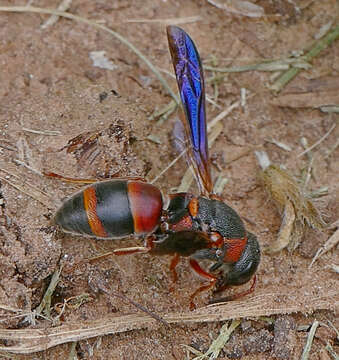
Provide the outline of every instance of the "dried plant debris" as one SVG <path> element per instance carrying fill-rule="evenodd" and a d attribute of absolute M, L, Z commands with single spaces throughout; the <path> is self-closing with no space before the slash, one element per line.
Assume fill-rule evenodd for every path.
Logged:
<path fill-rule="evenodd" d="M 229 327 L 228 324 L 224 324 L 220 330 L 219 336 L 213 341 L 208 350 L 204 353 L 199 355 L 192 360 L 194 360 L 211 359 L 209 360 L 216 359 L 217 359 L 221 351 L 229 339 L 234 330 L 240 325 L 240 320 L 232 320 L 232 321 Z M 189 349 L 191 349 L 190 346 Z"/>
<path fill-rule="evenodd" d="M 306 360 L 308 359 L 312 344 L 315 334 L 317 327 L 318 329 L 319 323 L 316 319 L 313 323 L 308 335 L 306 344 L 305 345 L 301 358 L 301 360 Z"/>
<path fill-rule="evenodd" d="M 337 227 L 337 230 L 332 234 L 334 235 L 330 236 L 328 240 L 320 247 L 313 258 L 311 263 L 309 267 L 311 267 L 318 258 L 333 248 L 338 245 L 339 241 L 339 230 Z"/>
<path fill-rule="evenodd" d="M 66 149 L 66 153 L 74 155 L 78 163 L 79 168 L 84 168 L 93 176 L 100 179 L 110 178 L 120 176 L 125 176 L 129 175 L 129 164 L 133 161 L 138 169 L 138 174 L 132 174 L 137 175 L 143 173 L 144 165 L 143 161 L 135 159 L 135 156 L 130 146 L 131 130 L 121 119 L 117 119 L 104 129 L 84 132 L 69 140 L 67 145 L 63 147 L 60 151 Z"/>
<path fill-rule="evenodd" d="M 321 52 L 329 46 L 336 40 L 338 39 L 339 35 L 339 26 L 335 26 L 333 29 L 329 29 L 328 33 L 321 38 L 316 41 L 311 48 L 303 57 L 303 61 L 310 62 L 314 58 Z M 291 68 L 282 74 L 269 88 L 277 93 L 281 91 L 285 86 L 289 82 L 303 69 L 300 68 Z"/>
<path fill-rule="evenodd" d="M 320 213 L 317 209 L 312 200 L 310 194 L 308 194 L 300 183 L 290 174 L 285 170 L 276 165 L 270 164 L 266 154 L 255 152 L 263 169 L 259 175 L 268 194 L 275 202 L 279 211 L 282 215 L 282 224 L 278 236 L 277 241 L 268 248 L 266 252 L 273 253 L 278 252 L 288 246 L 292 250 L 297 247 L 304 232 L 306 227 L 317 229 L 322 229 L 325 224 Z"/>
<path fill-rule="evenodd" d="M 229 13 L 243 16 L 252 18 L 256 18 L 263 17 L 265 14 L 264 10 L 261 6 L 257 5 L 252 2 L 247 1 L 221 0 L 217 1 L 211 0 L 207 0 L 210 4 Z"/>

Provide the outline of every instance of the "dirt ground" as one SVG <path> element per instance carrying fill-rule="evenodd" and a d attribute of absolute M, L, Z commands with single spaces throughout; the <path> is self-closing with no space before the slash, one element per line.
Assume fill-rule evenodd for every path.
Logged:
<path fill-rule="evenodd" d="M 152 180 L 178 155 L 171 143 L 177 111 L 166 119 L 152 116 L 172 100 L 159 81 L 141 59 L 124 44 L 105 31 L 74 20 L 62 18 L 50 26 L 42 27 L 50 16 L 45 14 L 0 12 L 0 271 L 1 359 L 192 359 L 195 355 L 186 346 L 204 353 L 218 336 L 223 325 L 232 319 L 242 320 L 218 355 L 218 359 L 300 359 L 312 322 L 320 321 L 308 359 L 334 359 L 326 345 L 339 355 L 338 338 L 334 329 L 338 329 L 338 275 L 332 267 L 339 264 L 337 248 L 330 250 L 309 267 L 314 254 L 337 229 L 330 225 L 321 230 L 307 230 L 296 250 L 271 255 L 263 251 L 255 293 L 232 302 L 206 307 L 212 292 L 202 294 L 197 300 L 197 311 L 188 311 L 188 296 L 202 283 L 190 270 L 185 260 L 178 267 L 179 280 L 174 291 L 170 291 L 169 258 L 139 255 L 102 259 L 91 263 L 86 260 L 116 248 L 141 244 L 141 240 L 97 241 L 65 234 L 54 228 L 51 218 L 63 199 L 80 189 L 81 185 L 62 182 L 42 176 L 42 172 L 51 171 L 71 177 L 94 178 L 140 176 Z M 222 120 L 222 131 L 211 148 L 213 179 L 221 175 L 229 179 L 221 195 L 245 219 L 248 230 L 256 234 L 263 249 L 276 241 L 282 219 L 274 202 L 270 200 L 258 176 L 260 169 L 254 150 L 265 150 L 273 163 L 284 166 L 297 177 L 308 169 L 312 157 L 312 174 L 307 187 L 309 192 L 326 186 L 329 192 L 314 201 L 328 225 L 338 220 L 338 114 L 324 111 L 323 106 L 339 104 L 339 42 L 336 41 L 311 61 L 312 67 L 302 71 L 277 95 L 268 87 L 277 79 L 278 71 L 255 71 L 222 73 L 205 70 L 207 96 L 215 102 L 207 104 L 208 119 L 212 119 L 240 99 L 241 89 L 246 89 L 246 100 Z M 271 59 L 284 59 L 310 46 L 325 26 L 338 24 L 338 4 L 335 0 L 255 1 L 269 16 L 253 18 L 232 14 L 206 1 L 190 0 L 135 1 L 73 0 L 67 12 L 92 20 L 117 32 L 134 44 L 153 64 L 176 92 L 165 28 L 167 23 L 179 23 L 194 39 L 204 64 L 221 68 L 252 64 Z M 176 190 L 186 170 L 185 162 L 178 161 L 156 183 L 165 194 Z M 52 298 L 50 315 L 33 316 L 54 274 L 62 265 L 61 274 Z M 98 283 L 105 283 L 106 288 L 130 298 L 168 321 L 168 328 L 125 301 L 98 291 Z M 94 66 L 90 55 L 95 51 L 105 51 L 109 69 Z M 30 6 L 57 9 L 59 1 L 29 1 Z M 307 155 L 297 156 L 303 151 L 302 138 L 311 146 L 328 133 Z M 25 1 L 1 1 L 0 6 L 26 5 Z M 220 77 L 216 83 L 208 81 L 214 76 Z M 75 142 L 66 148 L 69 141 L 80 135 Z"/>

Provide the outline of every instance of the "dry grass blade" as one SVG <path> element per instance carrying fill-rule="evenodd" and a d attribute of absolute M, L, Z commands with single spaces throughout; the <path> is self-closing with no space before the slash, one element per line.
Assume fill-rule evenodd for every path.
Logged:
<path fill-rule="evenodd" d="M 107 32 L 116 38 L 121 42 L 132 50 L 149 68 L 155 75 L 161 83 L 166 90 L 171 96 L 178 105 L 179 101 L 174 93 L 169 86 L 166 80 L 162 76 L 158 70 L 137 48 L 124 37 L 118 33 L 110 29 L 103 25 L 97 23 L 88 19 L 65 12 L 60 11 L 56 10 L 36 7 L 26 6 L 16 6 L 10 7 L 4 6 L 0 6 L 0 11 L 7 12 L 20 12 L 27 13 L 25 12 L 48 14 L 66 18 L 76 21 L 84 23 L 101 30 Z"/>
<path fill-rule="evenodd" d="M 331 90 L 329 91 L 325 91 L 298 93 L 289 92 L 284 94 L 281 94 L 277 97 L 271 100 L 270 103 L 275 106 L 293 108 L 319 108 L 339 103 L 339 97 L 338 90 Z"/>
<path fill-rule="evenodd" d="M 300 157 L 307 153 L 313 149 L 326 139 L 335 128 L 336 126 L 335 122 L 328 131 L 317 141 L 311 146 L 303 151 L 302 153 L 298 154 L 297 158 L 298 157 Z"/>
<path fill-rule="evenodd" d="M 110 316 L 92 321 L 87 321 L 72 323 L 46 329 L 21 329 L 17 330 L 9 329 L 0 329 L 0 339 L 10 342 L 12 346 L 0 346 L 0 351 L 7 351 L 12 353 L 25 354 L 42 351 L 60 344 L 82 340 L 95 337 L 138 329 L 161 326 L 159 322 L 149 316 L 138 314 L 131 314 L 133 315 Z M 317 297 L 312 294 L 305 295 L 304 289 L 299 289 L 303 297 L 303 302 L 301 303 L 293 297 L 286 295 L 286 303 L 276 302 L 272 308 L 272 294 L 267 293 L 244 300 L 228 303 L 215 305 L 211 305 L 199 309 L 193 312 L 169 313 L 161 317 L 170 324 L 173 323 L 192 323 L 222 321 L 238 318 L 248 317 L 267 316 L 278 314 L 283 314 L 301 311 L 306 312 L 311 312 L 320 309 L 335 310 L 339 305 L 338 297 L 339 293 L 337 289 L 333 288 L 324 296 Z M 274 294 L 277 296 L 282 294 Z"/>
<path fill-rule="evenodd" d="M 251 64 L 221 68 L 206 65 L 203 69 L 223 73 L 235 73 L 251 71 L 256 71 L 271 72 L 287 70 L 291 68 L 307 69 L 311 67 L 309 64 L 301 59 L 294 59 L 296 58 L 291 59 L 287 58 L 288 59 L 270 60 L 266 59 L 260 62 Z"/>
<path fill-rule="evenodd" d="M 301 360 L 307 360 L 309 357 L 310 352 L 312 344 L 315 334 L 316 330 L 319 325 L 319 321 L 315 320 L 312 325 L 312 326 L 308 335 L 307 341 L 304 348 L 301 358 Z"/>
<path fill-rule="evenodd" d="M 36 134 L 47 136 L 57 136 L 61 135 L 61 133 L 60 131 L 50 130 L 41 130 L 31 129 L 23 127 L 22 129 L 23 131 L 31 133 Z"/>
<path fill-rule="evenodd" d="M 131 23 L 157 23 L 165 25 L 178 25 L 196 22 L 203 20 L 201 16 L 191 16 L 189 17 L 176 18 L 162 19 L 128 19 L 124 22 Z"/>
<path fill-rule="evenodd" d="M 322 112 L 329 113 L 339 113 L 339 106 L 337 105 L 330 105 L 326 106 L 321 106 L 320 109 Z"/>
<path fill-rule="evenodd" d="M 47 317 L 50 318 L 50 312 L 52 296 L 59 281 L 60 275 L 62 270 L 61 266 L 60 269 L 56 270 L 53 275 L 51 279 L 50 283 L 46 291 L 40 304 L 35 311 L 36 315 L 38 316 L 44 312 Z"/>
<path fill-rule="evenodd" d="M 49 208 L 53 208 L 54 206 L 51 197 L 47 195 L 49 194 L 43 192 L 36 188 L 31 184 L 26 182 L 24 185 L 17 184 L 5 178 L 0 176 L 0 180 L 5 182 L 22 193 L 41 203 L 47 207 Z"/>
<path fill-rule="evenodd" d="M 203 354 L 193 359 L 194 360 L 202 360 L 208 358 L 212 360 L 216 359 L 219 355 L 222 349 L 225 345 L 229 339 L 233 331 L 240 325 L 241 321 L 239 320 L 233 320 L 229 327 L 228 324 L 225 324 L 221 327 L 220 332 L 218 336 L 212 343 L 207 351 Z"/>
<path fill-rule="evenodd" d="M 332 44 L 339 36 L 339 26 L 336 26 L 334 29 L 321 39 L 317 41 L 311 49 L 303 58 L 307 62 L 309 62 L 315 57 L 323 50 Z M 291 68 L 281 75 L 274 84 L 270 86 L 271 90 L 276 92 L 280 92 L 288 82 L 289 82 L 303 69 L 297 68 Z"/>
<path fill-rule="evenodd" d="M 69 354 L 68 359 L 69 360 L 74 360 L 78 359 L 76 349 L 77 342 L 73 342 L 71 345 Z"/>
<path fill-rule="evenodd" d="M 213 0 L 207 0 L 207 2 L 216 7 L 231 13 L 248 17 L 255 18 L 261 17 L 265 15 L 264 9 L 260 6 L 252 3 L 252 2 L 241 0 L 221 0 L 217 1 Z"/>

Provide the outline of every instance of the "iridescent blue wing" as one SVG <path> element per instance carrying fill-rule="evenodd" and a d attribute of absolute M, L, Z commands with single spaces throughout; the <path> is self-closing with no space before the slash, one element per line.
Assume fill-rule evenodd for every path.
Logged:
<path fill-rule="evenodd" d="M 185 119 L 184 124 L 191 147 L 190 152 L 190 158 L 201 193 L 208 196 L 212 191 L 212 184 L 210 170 L 208 151 L 208 144 L 206 124 L 205 99 L 205 94 L 203 73 L 199 54 L 192 40 L 185 31 L 178 27 L 174 26 L 167 26 L 167 32 L 169 45 L 181 99 L 185 115 Z"/>

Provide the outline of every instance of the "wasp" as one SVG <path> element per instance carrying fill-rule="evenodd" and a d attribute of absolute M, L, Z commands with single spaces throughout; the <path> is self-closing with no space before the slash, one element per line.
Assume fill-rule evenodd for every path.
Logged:
<path fill-rule="evenodd" d="M 178 26 L 168 26 L 167 30 L 168 42 L 184 112 L 183 122 L 188 145 L 188 160 L 193 169 L 199 192 L 199 196 L 192 193 L 176 193 L 168 195 L 169 201 L 165 204 L 165 197 L 157 187 L 142 179 L 115 179 L 93 183 L 66 200 L 56 213 L 55 222 L 65 232 L 93 237 L 99 239 L 117 239 L 131 236 L 142 237 L 145 245 L 113 250 L 112 254 L 121 255 L 144 253 L 155 255 L 172 255 L 170 267 L 174 283 L 177 279 L 176 267 L 181 257 L 188 258 L 189 264 L 193 271 L 207 281 L 190 295 L 190 308 L 195 309 L 194 299 L 199 293 L 215 286 L 217 292 L 233 285 L 241 285 L 249 281 L 255 273 L 260 261 L 260 249 L 256 236 L 246 230 L 242 220 L 235 210 L 220 199 L 213 191 L 207 139 L 204 80 L 200 56 L 194 43 L 188 34 Z M 254 289 L 255 277 L 250 290 L 243 292 L 240 296 L 250 293 Z M 206 260 L 210 263 L 209 269 L 200 264 Z"/>

